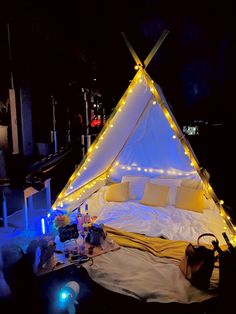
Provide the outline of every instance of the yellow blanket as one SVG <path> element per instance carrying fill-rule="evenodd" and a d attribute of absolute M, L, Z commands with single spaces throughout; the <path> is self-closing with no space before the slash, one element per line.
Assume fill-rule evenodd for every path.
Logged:
<path fill-rule="evenodd" d="M 149 252 L 155 255 L 155 256 L 173 258 L 178 260 L 182 260 L 183 256 L 184 256 L 186 247 L 189 243 L 185 241 L 176 241 L 164 239 L 156 237 L 149 237 L 139 234 L 116 229 L 106 226 L 105 225 L 105 230 L 108 236 L 118 244 L 122 246 L 140 249 L 140 250 Z"/>
<path fill-rule="evenodd" d="M 158 237 L 150 237 L 139 234 L 116 229 L 106 226 L 105 225 L 105 230 L 108 236 L 118 244 L 121 246 L 140 249 L 140 250 L 149 252 L 156 256 L 163 257 L 172 258 L 181 261 L 185 254 L 186 246 L 190 243 L 186 241 L 174 240 L 163 239 Z M 227 247 L 226 245 L 222 245 L 221 248 L 224 251 Z M 212 245 L 208 244 L 203 245 L 212 249 Z M 194 242 L 191 244 L 196 245 Z"/>

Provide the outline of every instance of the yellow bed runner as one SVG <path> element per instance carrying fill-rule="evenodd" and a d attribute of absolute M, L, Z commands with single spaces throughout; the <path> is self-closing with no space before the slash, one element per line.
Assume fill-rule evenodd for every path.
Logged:
<path fill-rule="evenodd" d="M 182 260 L 183 256 L 184 257 L 186 246 L 190 243 L 186 241 L 174 240 L 170 240 L 157 237 L 150 237 L 143 235 L 139 234 L 116 229 L 106 226 L 105 225 L 105 230 L 109 238 L 113 240 L 121 246 L 140 249 L 140 250 L 149 252 L 156 256 L 163 257 L 172 258 L 178 260 Z M 212 245 L 205 244 L 203 245 L 207 247 L 213 249 Z M 227 246 L 222 244 L 221 249 L 225 250 Z M 191 243 L 194 245 L 196 243 Z"/>
<path fill-rule="evenodd" d="M 137 248 L 143 251 L 147 251 L 151 253 L 156 256 L 163 257 L 173 258 L 181 261 L 185 253 L 185 249 L 189 242 L 183 241 L 176 241 L 164 239 L 156 237 L 149 237 L 139 234 L 116 229 L 106 226 L 105 225 L 105 230 L 108 236 L 118 244 L 125 247 Z"/>

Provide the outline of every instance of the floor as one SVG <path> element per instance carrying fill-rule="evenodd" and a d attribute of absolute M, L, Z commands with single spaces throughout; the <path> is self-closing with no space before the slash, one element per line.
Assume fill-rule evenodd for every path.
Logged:
<path fill-rule="evenodd" d="M 59 270 L 37 278 L 37 284 L 27 281 L 22 284 L 22 291 L 18 290 L 18 294 L 13 298 L 2 300 L 1 309 L 5 308 L 4 314 L 16 313 L 53 314 L 64 314 L 68 313 L 65 306 L 61 306 L 59 300 L 59 293 L 66 283 L 73 281 L 79 282 L 80 290 L 77 299 L 78 303 L 75 307 L 77 313 L 124 313 L 171 313 L 212 314 L 221 313 L 223 305 L 219 300 L 212 300 L 205 303 L 187 305 L 171 303 L 167 304 L 153 303 L 145 303 L 145 300 L 139 300 L 109 291 L 92 281 L 83 267 L 78 268 L 74 266 L 70 266 L 61 270 Z M 38 294 L 30 292 L 30 283 L 34 290 Z"/>

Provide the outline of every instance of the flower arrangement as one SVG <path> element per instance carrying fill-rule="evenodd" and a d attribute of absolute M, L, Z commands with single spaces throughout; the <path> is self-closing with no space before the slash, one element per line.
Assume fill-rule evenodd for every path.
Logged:
<path fill-rule="evenodd" d="M 61 227 L 65 227 L 66 225 L 70 224 L 70 217 L 68 215 L 62 214 L 57 215 L 54 219 L 54 222 L 53 223 L 55 228 L 57 229 Z"/>

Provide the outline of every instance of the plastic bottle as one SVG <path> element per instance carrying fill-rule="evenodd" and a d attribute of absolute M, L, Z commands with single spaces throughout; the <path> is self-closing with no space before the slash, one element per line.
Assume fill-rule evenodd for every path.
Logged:
<path fill-rule="evenodd" d="M 88 205 L 86 202 L 85 207 L 85 213 L 86 211 L 84 218 L 84 223 L 87 224 L 91 223 L 91 218 L 88 212 Z"/>
<path fill-rule="evenodd" d="M 83 217 L 81 213 L 80 212 L 77 216 L 78 226 L 78 230 L 83 231 L 83 221 L 84 221 Z"/>
<path fill-rule="evenodd" d="M 228 251 L 231 253 L 234 253 L 234 255 L 236 251 L 235 250 L 235 249 L 231 243 L 226 233 L 224 231 L 222 234 L 225 240 L 228 247 Z"/>

